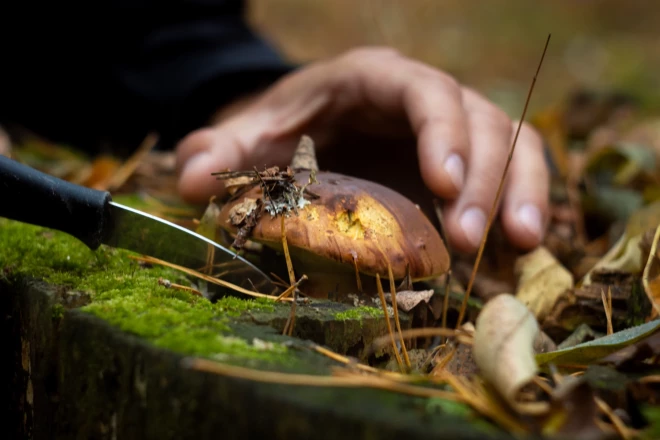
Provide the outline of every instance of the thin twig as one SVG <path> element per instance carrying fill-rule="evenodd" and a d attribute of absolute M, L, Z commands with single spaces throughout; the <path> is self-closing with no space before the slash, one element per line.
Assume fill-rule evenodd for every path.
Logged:
<path fill-rule="evenodd" d="M 501 195 L 504 183 L 513 155 L 520 131 L 522 127 L 534 87 L 547 50 L 551 35 L 550 33 L 547 38 L 543 52 L 535 74 L 532 81 L 525 103 L 522 115 L 519 121 L 502 176 L 500 180 L 495 199 L 489 215 L 487 221 L 473 269 L 461 306 L 456 326 L 458 328 L 460 327 L 464 318 L 467 308 L 467 304 L 476 276 L 479 264 L 482 257 L 490 228 L 494 219 Z"/>

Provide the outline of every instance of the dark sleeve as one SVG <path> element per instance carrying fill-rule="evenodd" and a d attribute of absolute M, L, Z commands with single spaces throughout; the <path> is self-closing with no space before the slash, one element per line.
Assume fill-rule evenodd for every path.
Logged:
<path fill-rule="evenodd" d="M 126 34 L 122 42 L 123 51 L 116 54 L 115 75 L 120 86 L 149 105 L 153 106 L 168 137 L 172 140 L 203 124 L 212 112 L 239 96 L 269 85 L 284 74 L 292 70 L 294 66 L 284 61 L 274 48 L 249 28 L 244 18 L 244 5 L 242 1 L 186 2 L 186 8 L 178 8 L 175 14 L 159 15 L 156 7 L 147 14 L 130 20 L 133 25 L 131 33 Z"/>
<path fill-rule="evenodd" d="M 132 146 L 148 131 L 155 130 L 160 133 L 163 146 L 170 147 L 188 132 L 203 125 L 214 111 L 239 96 L 269 85 L 296 67 L 288 62 L 264 39 L 251 30 L 244 18 L 243 1 L 221 0 L 209 1 L 198 0 L 181 2 L 119 2 L 97 14 L 76 14 L 61 8 L 47 14 L 27 10 L 16 12 L 0 31 L 0 49 L 4 49 L 11 69 L 1 69 L 0 88 L 5 100 L 0 116 L 52 134 L 55 139 L 88 147 L 100 137 L 127 139 Z"/>

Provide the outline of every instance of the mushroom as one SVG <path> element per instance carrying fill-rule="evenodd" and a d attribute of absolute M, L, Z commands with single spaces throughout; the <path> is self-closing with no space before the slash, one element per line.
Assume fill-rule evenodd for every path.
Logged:
<path fill-rule="evenodd" d="M 302 202 L 290 207 L 294 212 L 285 218 L 287 244 L 297 275 L 307 274 L 308 279 L 300 289 L 308 296 L 326 298 L 333 293 L 340 299 L 349 293 L 357 293 L 356 266 L 360 274 L 361 284 L 366 293 L 376 294 L 375 274 L 388 279 L 388 261 L 395 279 L 399 280 L 409 275 L 413 282 L 443 275 L 449 268 L 450 258 L 444 243 L 438 232 L 420 208 L 398 192 L 377 183 L 332 172 L 318 171 L 312 142 L 309 137 L 303 136 L 288 172 L 293 174 L 300 196 L 305 196 L 301 188 L 310 181 L 305 188 L 309 194 Z M 281 218 L 268 213 L 268 194 L 263 193 L 262 186 L 255 184 L 243 191 L 239 190 L 222 208 L 219 217 L 219 226 L 236 237 L 246 218 L 251 218 L 249 239 L 282 252 Z"/>

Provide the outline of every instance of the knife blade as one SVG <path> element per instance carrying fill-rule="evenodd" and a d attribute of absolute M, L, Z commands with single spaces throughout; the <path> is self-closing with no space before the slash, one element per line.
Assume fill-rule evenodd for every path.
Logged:
<path fill-rule="evenodd" d="M 215 268 L 220 268 L 224 280 L 248 289 L 255 289 L 261 293 L 275 294 L 279 290 L 269 277 L 250 262 L 234 253 L 229 249 L 192 231 L 168 221 L 130 207 L 114 202 L 109 192 L 96 190 L 69 182 L 47 174 L 0 154 L 0 216 L 13 220 L 62 231 L 80 240 L 92 250 L 96 250 L 102 244 L 143 254 L 198 271 L 209 265 L 210 254 Z"/>

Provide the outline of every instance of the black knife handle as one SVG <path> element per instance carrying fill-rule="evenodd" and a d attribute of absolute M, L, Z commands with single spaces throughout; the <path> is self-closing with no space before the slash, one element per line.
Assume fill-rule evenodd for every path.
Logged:
<path fill-rule="evenodd" d="M 19 221 L 58 230 L 76 237 L 93 250 L 101 244 L 109 218 L 109 204 L 111 197 L 109 192 L 96 190 L 68 182 L 42 172 L 4 156 L 0 155 L 0 216 Z"/>

